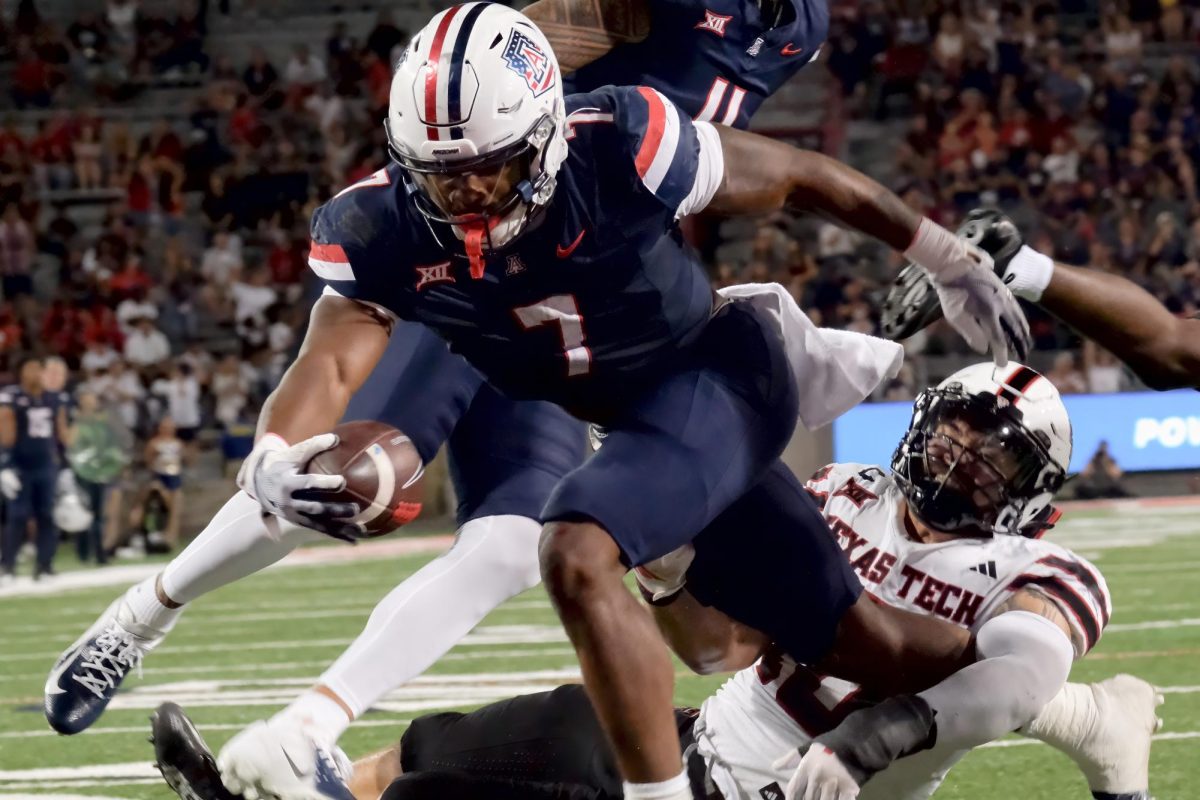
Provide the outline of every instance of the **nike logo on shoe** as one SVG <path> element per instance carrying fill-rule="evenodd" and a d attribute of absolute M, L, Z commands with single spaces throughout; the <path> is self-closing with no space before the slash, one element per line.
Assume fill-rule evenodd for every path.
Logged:
<path fill-rule="evenodd" d="M 559 259 L 566 259 L 574 252 L 586 234 L 586 228 L 583 228 L 573 242 L 569 246 L 565 248 L 561 245 L 556 245 L 556 254 Z"/>
<path fill-rule="evenodd" d="M 795 48 L 793 42 L 788 42 L 781 50 L 781 54 L 785 56 L 793 56 L 798 55 L 804 52 L 804 48 Z"/>

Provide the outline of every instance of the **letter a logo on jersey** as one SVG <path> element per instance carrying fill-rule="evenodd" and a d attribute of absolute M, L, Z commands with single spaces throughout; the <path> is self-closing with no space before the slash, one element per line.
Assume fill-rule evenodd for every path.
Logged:
<path fill-rule="evenodd" d="M 451 262 L 447 261 L 435 265 L 414 267 L 418 274 L 418 278 L 415 289 L 421 290 L 431 285 L 443 283 L 455 283 L 455 278 L 450 271 Z"/>
<path fill-rule="evenodd" d="M 534 41 L 518 30 L 514 29 L 503 54 L 504 59 L 510 69 L 523 77 L 535 97 L 539 96 L 554 86 L 555 70 L 549 57 Z"/>
<path fill-rule="evenodd" d="M 720 15 L 710 10 L 705 9 L 705 18 L 694 27 L 697 29 L 711 32 L 721 37 L 725 36 L 725 28 L 732 18 L 732 16 Z"/>

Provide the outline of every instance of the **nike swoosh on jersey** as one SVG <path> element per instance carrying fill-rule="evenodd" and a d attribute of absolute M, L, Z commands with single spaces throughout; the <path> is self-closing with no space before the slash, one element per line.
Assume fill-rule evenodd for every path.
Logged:
<path fill-rule="evenodd" d="M 583 228 L 573 242 L 569 246 L 565 248 L 561 245 L 556 245 L 556 254 L 559 259 L 563 259 L 567 258 L 573 253 L 580 243 L 586 233 L 586 228 Z"/>
<path fill-rule="evenodd" d="M 792 56 L 800 54 L 804 52 L 804 48 L 795 48 L 793 42 L 788 42 L 781 50 L 782 55 L 787 56 Z"/>

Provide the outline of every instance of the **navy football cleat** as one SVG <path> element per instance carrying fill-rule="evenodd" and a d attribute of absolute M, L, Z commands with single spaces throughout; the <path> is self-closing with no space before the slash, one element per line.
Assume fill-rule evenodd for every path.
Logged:
<path fill-rule="evenodd" d="M 155 748 L 156 766 L 171 789 L 183 800 L 244 800 L 242 795 L 232 793 L 224 787 L 213 754 L 192 722 L 177 704 L 168 702 L 159 706 L 151 718 L 151 742 Z"/>
<path fill-rule="evenodd" d="M 165 633 L 134 622 L 123 596 L 112 603 L 94 624 L 69 648 L 57 660 L 46 681 L 44 692 L 44 709 L 47 720 L 53 729 L 64 735 L 77 734 L 90 726 L 99 718 L 130 672 L 139 671 L 144 654 L 155 645 Z"/>
<path fill-rule="evenodd" d="M 902 340 L 910 337 L 943 317 L 938 294 L 927 272 L 917 264 L 909 263 L 901 271 L 890 289 L 881 309 L 881 329 L 884 336 L 892 340 Z M 975 209 L 966 216 L 956 232 L 958 236 L 988 253 L 993 258 L 997 275 L 1002 277 L 1009 263 L 1024 244 L 1022 235 L 1011 220 L 998 211 L 987 209 Z"/>

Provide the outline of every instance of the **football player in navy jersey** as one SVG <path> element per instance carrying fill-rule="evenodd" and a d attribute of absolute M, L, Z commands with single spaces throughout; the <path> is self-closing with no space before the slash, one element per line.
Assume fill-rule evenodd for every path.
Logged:
<path fill-rule="evenodd" d="M 1021 234 L 1009 218 L 991 209 L 976 209 L 966 217 L 959 232 L 993 256 L 997 271 L 1017 296 L 1039 304 L 1081 334 L 1097 342 L 1127 364 L 1147 386 L 1159 390 L 1182 388 L 1200 389 L 1200 317 L 1188 319 L 1172 314 L 1164 305 L 1137 284 L 1119 275 L 1057 262 L 1025 245 Z M 940 318 L 940 303 L 919 267 L 909 266 L 900 274 L 886 301 L 882 321 L 887 337 L 905 339 Z"/>
<path fill-rule="evenodd" d="M 670 707 L 671 663 L 650 619 L 623 587 L 624 571 L 687 541 L 774 462 L 795 425 L 797 393 L 776 327 L 740 302 L 716 306 L 704 271 L 678 232 L 677 218 L 705 208 L 724 213 L 757 213 L 783 208 L 823 211 L 904 251 L 936 276 L 950 320 L 981 350 L 991 344 L 1001 362 L 1028 339 L 1023 318 L 985 255 L 906 207 L 882 187 L 832 160 L 745 133 L 692 121 L 650 87 L 609 88 L 563 100 L 557 64 L 545 38 L 524 16 L 495 5 L 473 3 L 450 8 L 417 34 L 397 67 L 387 127 L 395 164 L 342 193 L 313 214 L 311 265 L 329 288 L 315 308 L 304 348 L 262 413 L 260 441 L 240 472 L 239 484 L 269 512 L 298 524 L 353 536 L 355 507 L 321 500 L 321 491 L 341 487 L 340 477 L 304 474 L 306 460 L 335 441 L 328 431 L 385 349 L 394 318 L 421 322 L 439 334 L 508 397 L 547 400 L 611 428 L 603 451 L 557 484 L 543 512 L 542 575 L 580 657 L 589 693 L 618 754 L 628 797 L 687 797 Z M 825 653 L 839 628 L 878 634 L 885 612 L 836 591 L 808 621 L 810 654 Z M 266 741 L 253 728 L 230 741 L 220 759 L 228 787 L 278 793 L 255 768 Z M 931 632 L 917 645 L 915 629 L 889 630 L 888 640 L 910 656 L 957 662 L 965 644 Z M 336 759 L 320 748 L 309 760 L 314 785 Z M 274 743 L 282 751 L 303 750 L 294 739 Z"/>
<path fill-rule="evenodd" d="M 548 37 L 562 70 L 569 73 L 564 82 L 567 93 L 591 91 L 605 85 L 646 85 L 667 95 L 683 113 L 695 120 L 745 128 L 762 103 L 801 68 L 815 58 L 829 31 L 829 13 L 827 0 L 708 0 L 539 0 L 523 10 Z"/>
<path fill-rule="evenodd" d="M 389 690 L 422 672 L 497 605 L 540 580 L 536 555 L 542 506 L 557 482 L 581 463 L 584 446 L 583 425 L 552 403 L 503 397 L 437 335 L 418 323 L 396 320 L 384 357 L 349 403 L 346 419 L 382 419 L 407 433 L 427 463 L 445 442 L 458 502 L 456 546 L 384 597 L 358 640 L 324 675 L 317 693 L 306 693 L 274 719 L 280 729 L 295 730 L 294 717 L 324 716 L 323 736 L 332 744 L 346 722 Z M 760 5 L 691 5 L 645 0 L 602 0 L 594 5 L 573 0 L 540 0 L 527 10 L 545 22 L 554 51 L 565 55 L 564 70 L 592 65 L 575 85 L 581 89 L 634 80 L 649 83 L 680 103 L 688 116 L 744 127 L 763 98 L 814 57 L 827 28 L 825 0 L 766 0 Z M 239 492 L 161 575 L 135 586 L 62 655 L 47 682 L 46 711 L 52 727 L 67 734 L 82 730 L 98 718 L 134 663 L 117 659 L 102 674 L 82 658 L 105 633 L 114 653 L 146 652 L 163 638 L 184 603 L 279 560 L 304 539 L 304 531 L 288 523 L 278 529 L 264 521 L 254 500 Z M 678 56 L 669 60 L 651 58 L 658 49 Z M 440 623 L 432 629 L 421 622 L 434 614 Z M 655 69 L 671 72 L 670 80 L 654 76 Z M 636 75 L 626 70 L 632 59 L 640 66 Z M 524 267 L 516 261 L 505 268 L 518 272 Z"/>
<path fill-rule="evenodd" d="M 60 455 L 67 425 L 66 405 L 63 401 L 63 392 L 49 392 L 42 386 L 42 363 L 34 358 L 21 363 L 18 372 L 19 384 L 0 391 L 0 489 L 8 503 L 0 560 L 0 571 L 9 579 L 14 573 L 17 554 L 24 540 L 31 517 L 37 521 L 35 580 L 53 574 L 52 564 L 58 542 L 58 532 L 53 520 L 56 479 L 61 464 Z"/>

